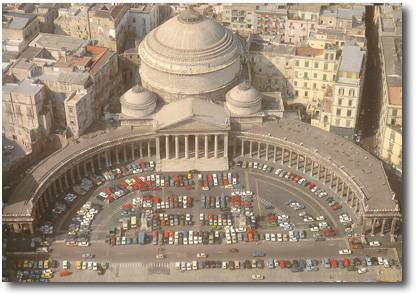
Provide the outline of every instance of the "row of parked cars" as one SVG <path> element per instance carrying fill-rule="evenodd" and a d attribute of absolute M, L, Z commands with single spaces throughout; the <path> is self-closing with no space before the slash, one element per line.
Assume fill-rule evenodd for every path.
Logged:
<path fill-rule="evenodd" d="M 226 188 L 231 188 L 238 185 L 239 183 L 239 179 L 238 174 L 234 174 L 230 172 L 217 172 L 219 173 L 202 174 L 198 174 L 198 181 L 203 190 L 209 190 L 214 187 L 220 186 L 224 186 Z"/>
<path fill-rule="evenodd" d="M 68 246 L 74 246 L 87 247 L 91 245 L 89 239 L 91 223 L 100 210 L 101 209 L 99 205 L 90 202 L 86 202 L 77 212 L 76 216 L 72 218 L 71 223 L 68 227 L 68 231 L 65 240 L 65 244 Z"/>
<path fill-rule="evenodd" d="M 224 195 L 218 196 L 210 196 L 202 195 L 201 198 L 201 209 L 220 209 L 220 210 L 228 208 L 229 206 L 230 197 Z"/>
<path fill-rule="evenodd" d="M 267 267 L 269 269 L 289 269 L 293 272 L 312 271 L 319 271 L 320 267 L 325 269 L 336 268 L 346 269 L 349 271 L 356 271 L 361 274 L 368 272 L 368 267 L 378 265 L 382 265 L 387 268 L 391 266 L 394 262 L 385 258 L 379 257 L 367 257 L 361 258 L 357 257 L 352 259 L 346 258 L 341 259 L 329 258 L 323 258 L 322 260 L 314 259 L 306 259 L 302 258 L 298 259 L 288 260 L 274 258 L 262 259 L 231 260 L 223 261 L 208 260 L 200 261 L 195 260 L 187 262 L 183 261 L 175 263 L 175 269 L 182 271 L 189 271 L 214 268 L 219 269 L 237 270 L 238 269 L 263 269 Z M 256 257 L 263 257 L 260 255 L 252 255 Z"/>

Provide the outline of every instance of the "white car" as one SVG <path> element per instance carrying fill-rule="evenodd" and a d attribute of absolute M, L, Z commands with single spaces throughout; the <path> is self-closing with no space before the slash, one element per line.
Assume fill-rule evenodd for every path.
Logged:
<path fill-rule="evenodd" d="M 320 216 L 316 217 L 316 220 L 319 221 L 324 221 L 325 219 L 325 217 L 323 216 Z"/>
<path fill-rule="evenodd" d="M 93 262 L 93 271 L 97 271 L 98 267 L 97 262 Z"/>
<path fill-rule="evenodd" d="M 278 169 L 275 171 L 275 175 L 279 175 L 282 171 L 282 169 Z"/>
<path fill-rule="evenodd" d="M 378 241 L 370 241 L 369 244 L 371 247 L 380 247 L 381 245 L 382 244 Z"/>
<path fill-rule="evenodd" d="M 360 268 L 359 267 L 358 272 L 359 274 L 363 274 L 368 272 L 368 268 L 364 267 Z"/>
<path fill-rule="evenodd" d="M 69 264 L 67 260 L 64 260 L 63 263 L 63 269 L 65 270 L 69 268 Z"/>
<path fill-rule="evenodd" d="M 265 234 L 265 239 L 266 241 L 270 241 L 270 234 L 268 233 Z"/>
<path fill-rule="evenodd" d="M 351 254 L 351 250 L 349 249 L 341 249 L 343 250 L 339 250 L 339 254 L 342 255 L 350 255 Z"/>
<path fill-rule="evenodd" d="M 197 258 L 207 258 L 207 257 L 206 253 L 202 252 L 201 253 L 197 253 L 196 257 L 197 255 Z"/>
<path fill-rule="evenodd" d="M 264 275 L 258 274 L 254 274 L 251 276 L 252 280 L 262 280 L 264 279 Z"/>

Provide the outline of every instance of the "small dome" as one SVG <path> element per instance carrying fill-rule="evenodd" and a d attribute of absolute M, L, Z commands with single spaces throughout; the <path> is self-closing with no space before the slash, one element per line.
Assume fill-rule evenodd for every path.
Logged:
<path fill-rule="evenodd" d="M 156 107 L 156 101 L 157 99 L 155 94 L 146 90 L 146 89 L 138 85 L 137 85 L 130 89 L 121 96 L 120 100 L 122 111 L 124 115 L 132 117 L 141 118 L 153 113 Z"/>
<path fill-rule="evenodd" d="M 260 111 L 262 107 L 262 96 L 260 92 L 256 89 L 251 86 L 248 82 L 243 82 L 231 89 L 226 95 L 226 106 L 230 111 L 231 113 L 239 115 L 248 115 L 256 113 Z"/>

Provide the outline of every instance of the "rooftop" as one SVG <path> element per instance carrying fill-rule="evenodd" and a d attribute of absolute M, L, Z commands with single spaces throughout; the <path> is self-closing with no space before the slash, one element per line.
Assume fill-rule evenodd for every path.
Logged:
<path fill-rule="evenodd" d="M 402 87 L 400 86 L 391 86 L 388 88 L 389 98 L 389 104 L 391 105 L 402 106 Z"/>
<path fill-rule="evenodd" d="M 19 84 L 6 84 L 2 86 L 3 95 L 6 93 L 13 93 L 25 96 L 35 96 L 44 86 L 41 84 L 36 84 L 32 82 L 34 81 L 28 80 L 24 80 Z"/>
<path fill-rule="evenodd" d="M 255 42 L 251 42 L 249 50 L 251 51 L 266 52 L 267 52 L 285 55 L 294 55 L 297 48 L 293 45 L 285 44 L 269 44 L 265 42 L 259 41 L 253 41 Z"/>
<path fill-rule="evenodd" d="M 62 35 L 56 34 L 43 33 L 39 33 L 33 40 L 29 45 L 35 47 L 40 47 L 45 48 L 51 50 L 68 50 L 72 52 L 75 52 L 81 48 L 86 46 L 89 42 L 89 41 L 69 36 Z"/>
<path fill-rule="evenodd" d="M 90 76 L 88 72 L 83 72 L 77 71 L 79 72 L 67 72 L 49 73 L 45 73 L 38 77 L 42 81 L 54 81 L 69 84 L 74 84 L 78 85 L 87 86 Z"/>
<path fill-rule="evenodd" d="M 401 56 L 398 54 L 402 51 L 397 52 L 397 46 L 396 37 L 384 36 L 380 39 L 382 39 L 382 49 L 384 56 L 384 61 L 385 69 L 387 80 L 387 84 L 390 86 L 402 86 L 402 65 Z"/>
<path fill-rule="evenodd" d="M 3 28 L 18 30 L 22 30 L 23 29 L 32 21 L 36 18 L 36 15 L 23 13 L 15 12 L 3 11 L 2 16 L 2 24 Z"/>
<path fill-rule="evenodd" d="M 363 65 L 363 60 L 365 55 L 365 51 L 361 50 L 361 48 L 357 46 L 344 46 L 342 50 L 341 60 L 340 64 L 339 71 L 352 72 L 360 73 Z"/>
<path fill-rule="evenodd" d="M 324 49 L 320 49 L 309 47 L 300 47 L 296 48 L 296 55 L 298 56 L 313 57 L 320 56 L 324 54 Z"/>

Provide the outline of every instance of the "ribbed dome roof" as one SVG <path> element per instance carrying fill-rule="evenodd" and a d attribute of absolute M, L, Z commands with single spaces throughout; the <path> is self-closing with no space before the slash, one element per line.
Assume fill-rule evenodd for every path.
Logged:
<path fill-rule="evenodd" d="M 194 74 L 214 71 L 226 67 L 237 59 L 240 54 L 240 46 L 239 42 L 232 32 L 213 20 L 203 16 L 191 8 L 187 8 L 179 15 L 172 18 L 149 33 L 141 43 L 139 47 L 139 53 L 142 60 L 150 66 L 170 72 L 181 74 Z"/>
<path fill-rule="evenodd" d="M 262 94 L 258 90 L 253 87 L 247 82 L 243 82 L 231 89 L 226 95 L 226 105 L 229 110 L 233 113 L 243 115 L 252 114 L 257 112 L 261 110 L 262 98 Z"/>
<path fill-rule="evenodd" d="M 130 89 L 121 96 L 120 101 L 122 108 L 122 113 L 129 116 L 142 117 L 147 115 L 153 112 L 156 106 L 156 95 L 153 93 L 148 91 L 144 88 L 138 85 L 137 85 Z"/>

